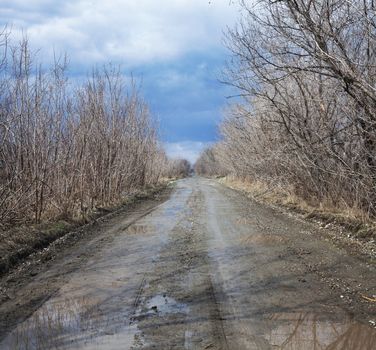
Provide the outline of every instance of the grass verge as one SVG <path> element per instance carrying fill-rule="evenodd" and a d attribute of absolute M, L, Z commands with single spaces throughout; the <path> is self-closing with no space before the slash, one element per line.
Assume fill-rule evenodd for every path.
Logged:
<path fill-rule="evenodd" d="M 5 231 L 0 231 L 0 277 L 7 273 L 9 270 L 19 264 L 32 254 L 45 248 L 51 243 L 82 226 L 95 224 L 97 220 L 127 207 L 137 202 L 148 199 L 153 197 L 166 188 L 170 183 L 168 180 L 158 185 L 141 190 L 125 198 L 121 204 L 117 206 L 105 208 L 100 208 L 86 217 L 79 220 L 72 220 L 70 221 L 62 220 L 51 222 L 46 222 L 36 225 L 24 225 L 12 228 Z"/>

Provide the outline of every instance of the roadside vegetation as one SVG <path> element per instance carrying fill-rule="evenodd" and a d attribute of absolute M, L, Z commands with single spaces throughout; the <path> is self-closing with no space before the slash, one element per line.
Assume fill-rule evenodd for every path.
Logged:
<path fill-rule="evenodd" d="M 5 29 L 0 35 L 0 252 L 2 261 L 15 252 L 21 257 L 26 255 L 36 247 L 42 247 L 71 228 L 90 221 L 114 208 L 127 203 L 140 196 L 153 193 L 170 179 L 187 175 L 187 161 L 168 159 L 159 140 L 157 123 L 153 118 L 136 82 L 125 78 L 119 68 L 111 65 L 93 69 L 88 77 L 75 79 L 75 83 L 70 79 L 66 57 L 56 58 L 51 66 L 42 65 L 40 55 L 30 50 L 28 40 L 24 39 L 17 43 L 12 43 L 10 32 Z"/>
<path fill-rule="evenodd" d="M 192 166 L 191 166 L 190 162 L 185 159 L 170 159 L 167 166 L 167 172 L 170 178 L 179 179 L 184 178 L 190 175 Z"/>
<path fill-rule="evenodd" d="M 373 221 L 376 216 L 376 7 L 375 1 L 311 0 L 283 0 L 277 1 L 262 0 L 258 1 L 241 1 L 242 17 L 236 28 L 227 32 L 226 43 L 232 54 L 225 76 L 225 81 L 237 89 L 242 99 L 228 107 L 220 127 L 221 139 L 217 144 L 203 152 L 195 167 L 198 174 L 213 176 L 227 176 L 233 183 L 237 183 L 260 196 L 269 196 L 269 200 L 291 204 L 304 210 L 330 213 L 364 222 Z"/>

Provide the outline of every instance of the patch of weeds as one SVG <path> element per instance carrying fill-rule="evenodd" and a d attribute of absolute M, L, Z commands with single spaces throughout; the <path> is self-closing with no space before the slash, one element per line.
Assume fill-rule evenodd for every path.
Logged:
<path fill-rule="evenodd" d="M 375 228 L 365 227 L 361 228 L 353 235 L 356 237 L 356 238 L 364 240 L 369 240 L 376 237 L 375 230 Z"/>

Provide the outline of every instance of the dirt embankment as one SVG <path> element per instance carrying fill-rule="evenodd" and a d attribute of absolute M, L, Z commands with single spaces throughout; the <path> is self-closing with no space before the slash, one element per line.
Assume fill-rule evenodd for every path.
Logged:
<path fill-rule="evenodd" d="M 0 231 L 0 277 L 6 274 L 11 269 L 22 263 L 27 257 L 42 250 L 47 248 L 50 244 L 60 239 L 67 241 L 71 239 L 76 240 L 77 237 L 88 231 L 100 222 L 125 211 L 142 201 L 152 198 L 166 188 L 167 182 L 138 192 L 133 195 L 126 198 L 120 206 L 104 208 L 99 208 L 94 212 L 86 217 L 75 220 L 61 220 L 50 222 L 46 222 L 37 225 L 33 224 L 18 226 L 4 231 Z"/>
<path fill-rule="evenodd" d="M 333 208 L 321 208 L 310 205 L 285 191 L 259 182 L 253 183 L 225 177 L 217 180 L 222 184 L 238 192 L 259 203 L 267 205 L 288 215 L 294 215 L 295 217 L 304 221 L 308 221 L 317 225 L 320 234 L 331 239 L 336 244 L 346 249 L 350 254 L 360 255 L 366 260 L 372 264 L 376 264 L 376 222 L 359 218 L 355 214 L 346 212 Z"/>

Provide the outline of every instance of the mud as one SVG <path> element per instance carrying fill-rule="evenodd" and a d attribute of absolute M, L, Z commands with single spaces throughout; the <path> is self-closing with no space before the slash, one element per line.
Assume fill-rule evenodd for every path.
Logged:
<path fill-rule="evenodd" d="M 290 217 L 248 199 L 214 181 L 200 178 L 190 178 L 178 182 L 170 199 L 161 204 L 151 203 L 133 213 L 124 213 L 97 228 L 97 232 L 71 248 L 69 254 L 64 249 L 43 267 L 34 262 L 24 268 L 23 273 L 37 269 L 37 275 L 20 278 L 21 272 L 2 282 L 2 288 L 13 294 L 0 305 L 1 321 L 0 349 L 350 349 L 373 349 L 376 343 L 375 314 L 375 268 L 317 234 L 318 226 Z M 15 284 L 17 288 L 10 288 L 12 277 Z"/>

